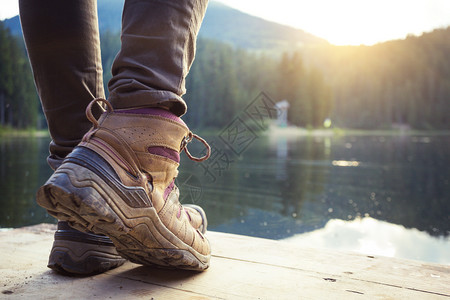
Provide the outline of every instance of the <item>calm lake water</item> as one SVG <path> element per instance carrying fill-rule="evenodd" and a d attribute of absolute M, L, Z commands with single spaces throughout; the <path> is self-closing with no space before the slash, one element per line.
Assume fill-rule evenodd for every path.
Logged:
<path fill-rule="evenodd" d="M 203 206 L 208 215 L 209 229 L 217 231 L 274 239 L 285 239 L 289 242 L 311 247 L 320 247 L 450 264 L 450 135 L 384 136 L 321 136 L 287 135 L 282 131 L 277 134 L 258 136 L 233 144 L 222 135 L 208 137 L 214 151 L 211 159 L 201 164 L 195 163 L 183 158 L 177 183 L 182 193 L 181 200 L 185 203 L 192 202 Z M 51 173 L 46 164 L 48 138 L 1 138 L 0 146 L 0 229 L 56 221 L 35 203 L 35 193 L 37 188 L 44 183 Z M 194 153 L 196 145 L 191 145 Z"/>

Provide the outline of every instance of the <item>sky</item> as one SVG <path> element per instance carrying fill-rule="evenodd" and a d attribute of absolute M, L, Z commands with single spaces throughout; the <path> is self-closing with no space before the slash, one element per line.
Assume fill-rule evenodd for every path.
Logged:
<path fill-rule="evenodd" d="M 225 4 L 242 11 L 268 20 L 298 28 L 317 36 L 323 38 L 336 45 L 371 45 L 389 40 L 405 38 L 408 34 L 419 35 L 437 28 L 450 26 L 450 0 L 276 0 L 217 0 Z M 18 0 L 0 0 L 0 20 L 18 15 Z"/>
<path fill-rule="evenodd" d="M 450 237 L 434 237 L 423 231 L 420 231 L 414 228 L 406 228 L 403 226 L 382 221 L 369 217 L 361 218 L 350 221 L 346 221 L 337 219 L 332 219 L 322 228 L 309 232 L 301 234 L 297 234 L 283 240 L 299 246 L 305 247 L 322 248 L 343 251 L 349 251 L 356 252 L 368 255 L 377 255 L 432 262 L 446 265 L 450 265 L 450 258 L 448 254 L 450 250 Z"/>

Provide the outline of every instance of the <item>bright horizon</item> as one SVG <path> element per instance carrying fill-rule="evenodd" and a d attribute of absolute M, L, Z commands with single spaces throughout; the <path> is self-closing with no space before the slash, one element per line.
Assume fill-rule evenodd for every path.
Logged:
<path fill-rule="evenodd" d="M 300 0 L 296 1 L 288 0 L 271 1 L 265 0 L 218 0 L 222 3 L 252 15 L 258 16 L 265 19 L 297 28 L 327 40 L 331 43 L 337 45 L 371 45 L 390 40 L 405 38 L 409 35 L 419 35 L 425 32 L 429 32 L 435 29 L 450 26 L 450 1 L 445 0 L 337 0 Z"/>
<path fill-rule="evenodd" d="M 429 32 L 435 29 L 450 26 L 450 1 L 446 0 L 352 0 L 322 0 L 306 1 L 280 0 L 276 2 L 265 0 L 217 0 L 220 2 L 244 12 L 271 21 L 301 29 L 314 35 L 323 38 L 336 45 L 372 45 L 377 43 L 395 39 L 402 39 L 409 35 L 419 35 L 425 32 Z M 18 1 L 8 1 L 0 2 L 0 20 L 18 15 Z"/>

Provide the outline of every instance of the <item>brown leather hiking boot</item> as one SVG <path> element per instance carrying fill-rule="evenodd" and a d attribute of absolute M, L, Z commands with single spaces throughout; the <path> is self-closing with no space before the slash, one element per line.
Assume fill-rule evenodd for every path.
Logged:
<path fill-rule="evenodd" d="M 58 219 L 68 221 L 71 226 L 77 229 L 91 231 L 109 236 L 117 248 L 119 254 L 133 262 L 144 264 L 195 270 L 203 270 L 208 268 L 210 259 L 210 245 L 204 234 L 206 230 L 206 216 L 199 206 L 182 206 L 178 200 L 180 191 L 173 183 L 178 173 L 178 163 L 166 157 L 150 153 L 149 149 L 153 147 L 163 147 L 179 153 L 184 150 L 191 159 L 198 161 L 204 160 L 209 156 L 210 148 L 202 139 L 191 133 L 185 125 L 160 116 L 120 113 L 115 113 L 107 100 L 96 99 L 87 107 L 87 115 L 94 125 L 81 142 L 64 161 L 37 194 L 37 202 Z M 200 159 L 192 157 L 187 150 L 186 144 L 196 137 L 207 146 L 208 155 Z M 91 114 L 91 106 L 98 101 L 104 102 L 109 110 L 96 121 Z"/>

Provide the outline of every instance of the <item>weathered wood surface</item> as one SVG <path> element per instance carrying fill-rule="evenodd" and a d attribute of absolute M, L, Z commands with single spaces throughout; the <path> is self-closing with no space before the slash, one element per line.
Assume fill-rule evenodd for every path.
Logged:
<path fill-rule="evenodd" d="M 450 266 L 379 257 L 373 257 L 357 254 L 305 248 L 282 242 L 214 232 L 209 232 L 208 235 L 213 247 L 211 266 L 207 271 L 200 273 L 172 270 L 165 270 L 128 263 L 121 267 L 103 274 L 90 277 L 73 277 L 61 276 L 46 268 L 47 258 L 53 239 L 54 225 L 42 225 L 0 232 L 0 299 L 7 299 L 264 299 L 436 299 L 450 299 Z"/>

